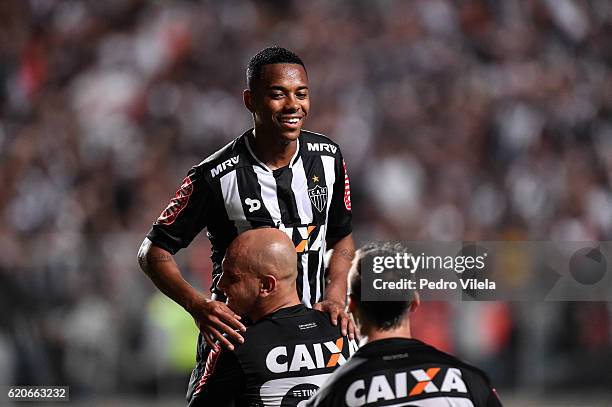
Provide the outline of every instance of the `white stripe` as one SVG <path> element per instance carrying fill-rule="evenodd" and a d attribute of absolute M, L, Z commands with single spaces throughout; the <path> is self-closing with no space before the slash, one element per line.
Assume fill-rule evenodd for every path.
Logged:
<path fill-rule="evenodd" d="M 308 259 L 309 255 L 306 250 L 302 255 L 301 261 L 302 265 L 302 303 L 311 309 L 312 306 L 310 289 L 308 275 Z"/>
<path fill-rule="evenodd" d="M 333 189 L 336 176 L 335 171 L 335 158 L 330 156 L 321 156 L 321 160 L 322 160 L 327 188 L 327 203 L 326 214 L 328 214 L 330 206 L 334 191 Z M 326 217 L 326 225 L 327 223 L 327 215 Z"/>
<path fill-rule="evenodd" d="M 226 211 L 230 220 L 234 222 L 239 234 L 250 229 L 250 224 L 246 220 L 239 192 L 236 172 L 235 170 L 223 175 L 220 179 L 220 184 Z"/>
<path fill-rule="evenodd" d="M 292 179 L 291 188 L 296 200 L 297 208 L 301 224 L 305 225 L 310 224 L 313 220 L 312 205 L 308 196 L 308 191 L 307 180 L 302 159 L 298 158 L 292 168 Z"/>
<path fill-rule="evenodd" d="M 320 388 L 331 375 L 330 373 L 316 375 L 292 377 L 287 377 L 270 380 L 262 384 L 259 391 L 262 402 L 265 407 L 287 405 L 290 403 L 282 404 L 283 398 L 286 395 L 291 396 L 290 390 L 298 385 L 303 384 L 313 385 L 317 388 Z M 304 404 L 301 401 L 299 405 Z"/>
<path fill-rule="evenodd" d="M 256 174 L 260 186 L 263 203 L 275 223 L 281 222 L 281 214 L 278 202 L 276 181 L 272 173 L 265 170 L 258 166 L 254 165 L 253 167 Z"/>

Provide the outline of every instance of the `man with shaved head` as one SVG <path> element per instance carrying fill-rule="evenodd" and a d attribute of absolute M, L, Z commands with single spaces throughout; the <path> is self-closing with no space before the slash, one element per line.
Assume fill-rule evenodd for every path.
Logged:
<path fill-rule="evenodd" d="M 218 286 L 227 298 L 227 305 L 231 311 L 248 319 L 252 322 L 244 334 L 244 343 L 233 343 L 225 336 L 223 346 L 215 346 L 208 355 L 204 371 L 192 377 L 199 377 L 189 406 L 298 406 L 314 394 L 336 367 L 344 364 L 357 347 L 356 342 L 343 335 L 340 327 L 332 324 L 328 315 L 320 311 L 308 308 L 302 304 L 296 290 L 297 265 L 295 247 L 286 234 L 274 228 L 263 228 L 248 231 L 238 236 L 230 245 L 222 262 L 222 273 Z"/>
<path fill-rule="evenodd" d="M 157 219 L 141 245 L 138 255 L 140 267 L 160 290 L 187 311 L 193 318 L 200 331 L 197 348 L 197 367 L 193 374 L 203 371 L 207 349 L 227 345 L 224 335 L 240 342 L 246 329 L 240 316 L 230 309 L 218 284 L 222 271 L 221 263 L 231 242 L 245 231 L 267 227 L 279 229 L 293 241 L 297 269 L 295 289 L 301 302 L 306 306 L 326 312 L 331 322 L 340 326 L 343 332 L 354 335 L 354 326 L 346 310 L 346 278 L 354 253 L 349 175 L 339 146 L 331 139 L 303 128 L 310 106 L 309 82 L 304 62 L 290 50 L 276 46 L 263 49 L 251 58 L 247 67 L 247 88 L 243 93 L 243 102 L 253 121 L 253 127 L 191 168 L 173 197 Z M 204 228 L 211 244 L 212 280 L 210 297 L 189 283 L 181 271 L 173 256 L 192 242 Z M 190 398 L 195 388 L 189 386 L 186 399 Z M 192 377 L 191 383 L 197 383 L 201 377 Z M 331 248 L 329 261 L 323 261 Z"/>

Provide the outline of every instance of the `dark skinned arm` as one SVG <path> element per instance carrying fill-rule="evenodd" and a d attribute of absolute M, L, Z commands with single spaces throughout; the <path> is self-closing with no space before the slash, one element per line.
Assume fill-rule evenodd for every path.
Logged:
<path fill-rule="evenodd" d="M 208 299 L 205 295 L 189 284 L 183 277 L 171 253 L 153 244 L 149 239 L 145 238 L 138 252 L 138 260 L 141 268 L 153 282 L 158 289 L 185 309 L 193 318 L 209 346 L 218 350 L 217 340 L 225 347 L 231 350 L 234 348 L 228 339 L 223 336 L 224 333 L 238 342 L 243 342 L 243 338 L 235 329 L 245 332 L 246 328 L 240 321 L 240 316 L 231 311 L 225 303 Z"/>
<path fill-rule="evenodd" d="M 351 318 L 346 309 L 347 279 L 349 269 L 350 269 L 355 250 L 352 234 L 349 234 L 332 245 L 333 251 L 330 261 L 326 278 L 327 280 L 324 297 L 322 301 L 314 305 L 313 308 L 328 313 L 333 324 L 336 326 L 339 320 L 343 336 L 348 334 L 351 339 L 355 339 L 355 327 Z"/>

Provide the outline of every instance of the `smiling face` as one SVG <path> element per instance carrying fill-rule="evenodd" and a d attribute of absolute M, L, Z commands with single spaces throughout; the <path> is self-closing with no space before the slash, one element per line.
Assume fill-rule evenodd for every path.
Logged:
<path fill-rule="evenodd" d="M 253 113 L 256 131 L 264 133 L 266 137 L 272 137 L 288 142 L 296 140 L 300 133 L 301 128 L 309 110 L 309 94 L 307 74 L 302 66 L 298 64 L 269 64 L 262 67 L 260 78 L 256 81 L 253 89 L 245 91 L 244 98 L 246 107 Z"/>

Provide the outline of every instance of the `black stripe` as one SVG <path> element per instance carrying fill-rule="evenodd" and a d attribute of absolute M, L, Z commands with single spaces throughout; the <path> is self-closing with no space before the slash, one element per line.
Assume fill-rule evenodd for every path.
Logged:
<path fill-rule="evenodd" d="M 221 275 L 221 262 L 225 254 L 225 250 L 238 234 L 235 222 L 230 219 L 225 206 L 219 178 L 213 185 L 213 192 L 220 198 L 214 200 L 215 204 L 215 209 L 211 212 L 217 215 L 211 219 L 207 229 L 207 235 L 211 243 L 211 251 L 212 249 L 211 259 L 213 263 L 211 292 L 221 296 L 223 294 L 215 287 Z"/>
<path fill-rule="evenodd" d="M 244 213 L 247 220 L 251 225 L 254 228 L 265 226 L 274 226 L 275 224 L 269 212 L 266 208 L 263 202 L 260 185 L 255 171 L 252 166 L 244 166 L 236 170 L 239 194 Z M 256 206 L 247 204 L 247 199 L 258 200 L 259 204 Z M 256 209 L 251 212 L 248 211 L 252 208 Z"/>
<path fill-rule="evenodd" d="M 273 174 L 276 181 L 277 191 L 277 199 L 281 215 L 281 220 L 284 225 L 295 225 L 301 222 L 294 193 L 291 187 L 293 175 L 291 168 L 282 168 L 284 169 L 275 170 Z"/>
<path fill-rule="evenodd" d="M 301 301 L 302 300 L 303 288 L 303 274 L 302 257 L 303 253 L 298 253 L 297 258 L 297 264 L 298 276 L 296 280 L 296 286 L 298 297 Z"/>
<path fill-rule="evenodd" d="M 326 189 L 326 179 L 323 164 L 320 156 L 316 155 L 305 156 L 305 155 L 301 157 L 304 161 L 304 169 L 307 179 L 308 191 L 307 193 L 319 186 Z M 313 199 L 317 199 L 309 196 L 313 215 L 313 223 L 318 224 L 326 224 L 326 207 L 320 212 L 313 203 Z M 329 193 L 332 191 L 326 191 Z"/>
<path fill-rule="evenodd" d="M 317 292 L 316 293 L 317 275 L 317 270 L 319 267 L 319 251 L 310 251 L 308 261 L 308 279 L 310 287 L 310 297 L 311 305 L 321 300 L 316 298 Z M 321 290 L 323 287 L 321 285 Z"/>
<path fill-rule="evenodd" d="M 323 258 L 318 258 L 322 252 L 324 253 L 323 246 L 324 242 L 321 242 L 321 246 L 318 250 L 310 252 L 309 261 L 309 281 L 311 281 L 311 301 L 315 303 L 320 301 L 324 293 L 325 287 L 324 263 Z M 314 244 L 321 234 L 323 225 L 318 225 L 312 232 L 309 237 L 311 244 Z M 319 276 L 320 292 L 320 297 L 316 298 L 317 271 L 321 268 L 321 272 Z"/>

